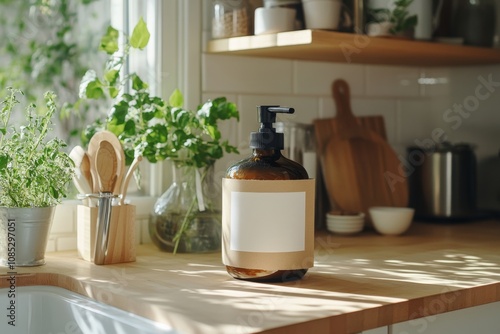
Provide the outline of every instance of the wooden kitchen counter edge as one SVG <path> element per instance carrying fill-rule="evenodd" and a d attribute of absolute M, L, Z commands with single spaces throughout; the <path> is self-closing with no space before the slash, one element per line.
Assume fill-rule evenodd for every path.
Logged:
<path fill-rule="evenodd" d="M 77 258 L 76 252 L 48 253 L 46 266 L 16 268 L 16 285 L 49 285 L 61 287 L 131 312 L 169 325 L 184 333 L 202 332 L 207 333 L 261 332 L 270 334 L 300 333 L 306 330 L 316 333 L 351 333 L 444 312 L 500 301 L 500 224 L 496 219 L 456 224 L 442 224 L 414 223 L 406 235 L 395 237 L 385 237 L 368 230 L 357 236 L 340 236 L 318 231 L 316 239 L 316 263 L 303 280 L 284 284 L 267 284 L 238 281 L 229 277 L 220 262 L 220 254 L 182 254 L 174 255 L 160 252 L 152 245 L 139 246 L 137 261 L 124 264 L 97 266 Z M 0 277 L 8 277 L 6 268 L 0 268 Z M 1 278 L 0 287 L 6 287 L 9 280 Z"/>

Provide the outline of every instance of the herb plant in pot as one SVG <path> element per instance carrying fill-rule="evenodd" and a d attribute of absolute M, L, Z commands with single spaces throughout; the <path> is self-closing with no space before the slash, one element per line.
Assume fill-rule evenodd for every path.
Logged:
<path fill-rule="evenodd" d="M 150 236 L 159 249 L 172 252 L 206 252 L 219 250 L 221 239 L 221 207 L 220 180 L 214 180 L 214 163 L 226 153 L 237 152 L 236 148 L 223 138 L 219 129 L 220 122 L 240 118 L 235 104 L 222 97 L 207 101 L 195 110 L 188 110 L 183 107 L 183 94 L 176 89 L 167 100 L 151 95 L 146 84 L 136 73 L 120 75 L 129 52 L 134 49 L 143 49 L 148 44 L 149 34 L 145 23 L 141 18 L 130 36 L 125 36 L 125 42 L 122 48 L 118 47 L 118 31 L 110 26 L 101 40 L 100 48 L 109 55 L 103 76 L 98 78 L 95 71 L 89 70 L 84 77 L 80 88 L 81 98 L 100 98 L 105 96 L 113 100 L 113 106 L 105 119 L 92 123 L 85 131 L 84 136 L 88 141 L 95 132 L 105 129 L 114 133 L 122 143 L 128 164 L 139 154 L 151 163 L 169 159 L 172 165 L 174 179 L 171 186 L 158 200 L 154 206 L 149 225 Z M 125 92 L 124 87 L 131 87 Z"/>
<path fill-rule="evenodd" d="M 55 207 L 65 197 L 68 184 L 72 178 L 74 171 L 74 163 L 64 149 L 66 145 L 63 141 L 57 138 L 47 140 L 47 136 L 50 132 L 52 124 L 51 120 L 56 110 L 55 95 L 49 91 L 44 95 L 46 108 L 41 115 L 34 105 L 29 105 L 26 109 L 27 124 L 17 126 L 11 125 L 11 118 L 19 102 L 17 96 L 22 94 L 19 90 L 10 89 L 0 111 L 0 264 L 12 268 L 16 266 L 32 266 L 45 264 L 44 255 Z"/>

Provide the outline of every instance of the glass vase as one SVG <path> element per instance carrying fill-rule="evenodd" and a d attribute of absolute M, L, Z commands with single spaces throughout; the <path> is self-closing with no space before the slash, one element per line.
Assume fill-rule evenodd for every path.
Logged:
<path fill-rule="evenodd" d="M 149 223 L 149 231 L 152 241 L 160 250 L 175 253 L 194 253 L 215 252 L 220 250 L 221 244 L 221 185 L 214 180 L 214 166 L 200 169 L 190 166 L 177 166 L 173 165 L 173 182 L 166 192 L 162 194 L 155 204 Z"/>

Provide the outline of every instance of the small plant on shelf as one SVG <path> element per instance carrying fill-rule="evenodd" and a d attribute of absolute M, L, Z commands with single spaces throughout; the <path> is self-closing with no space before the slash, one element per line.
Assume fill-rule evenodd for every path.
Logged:
<path fill-rule="evenodd" d="M 392 8 L 374 8 L 368 10 L 368 16 L 367 20 L 368 24 L 368 29 L 367 33 L 370 35 L 386 35 L 401 36 L 413 38 L 414 30 L 418 22 L 418 18 L 417 15 L 410 15 L 408 8 L 414 0 L 395 0 Z"/>

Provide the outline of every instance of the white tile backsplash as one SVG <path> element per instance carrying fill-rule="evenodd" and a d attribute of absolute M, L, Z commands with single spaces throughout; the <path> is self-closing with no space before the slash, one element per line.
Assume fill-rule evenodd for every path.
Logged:
<path fill-rule="evenodd" d="M 432 110 L 432 101 L 428 99 L 423 100 L 415 99 L 399 100 L 398 107 L 398 114 L 396 127 L 397 129 L 397 143 L 406 146 L 415 145 L 417 140 L 420 142 L 429 138 L 434 139 L 433 133 L 436 128 L 435 122 L 433 122 L 435 110 Z"/>
<path fill-rule="evenodd" d="M 231 93 L 237 93 L 244 92 L 248 93 L 279 94 L 292 94 L 293 61 L 288 60 L 266 59 L 240 56 L 240 57 L 218 55 L 204 54 L 202 57 L 202 63 L 204 75 L 202 75 L 202 85 L 203 93 L 213 91 L 219 91 Z"/>
<path fill-rule="evenodd" d="M 331 95 L 331 87 L 334 80 L 339 79 L 343 79 L 347 81 L 350 87 L 352 96 L 361 96 L 365 94 L 364 65 L 344 65 L 336 63 L 329 63 L 306 61 L 297 61 L 294 68 L 295 74 L 294 93 L 301 95 L 312 95 L 316 96 L 327 95 Z"/>
<path fill-rule="evenodd" d="M 54 236 L 50 235 L 47 242 L 46 248 L 46 252 L 55 252 L 57 250 L 56 247 L 56 238 Z M 75 247 L 76 249 L 76 244 Z"/>
<path fill-rule="evenodd" d="M 455 69 L 450 75 L 451 93 L 449 97 L 449 103 L 447 107 L 437 111 L 441 115 L 440 126 L 448 130 L 451 142 L 464 141 L 477 145 L 476 153 L 480 160 L 496 155 L 500 147 L 500 114 L 499 110 L 500 100 L 500 66 L 483 66 Z"/>
<path fill-rule="evenodd" d="M 421 93 L 421 88 L 418 81 L 421 76 L 419 69 L 414 67 L 392 66 L 366 66 L 366 93 L 368 96 L 381 97 L 401 98 L 412 97 L 419 97 Z"/>
<path fill-rule="evenodd" d="M 451 91 L 451 82 L 450 78 L 452 70 L 451 68 L 428 68 L 423 70 L 420 75 L 419 82 L 423 96 L 430 97 L 442 96 L 446 96 L 450 95 Z"/>
<path fill-rule="evenodd" d="M 73 233 L 76 231 L 74 223 L 76 215 L 76 205 L 80 203 L 80 201 L 69 200 L 64 203 L 57 206 L 54 213 L 54 217 L 53 222 L 51 226 L 51 234 L 62 234 Z"/>
<path fill-rule="evenodd" d="M 75 233 L 74 233 L 67 235 L 63 235 L 56 238 L 56 250 L 59 251 L 63 251 L 74 250 L 77 243 L 77 237 Z"/>

